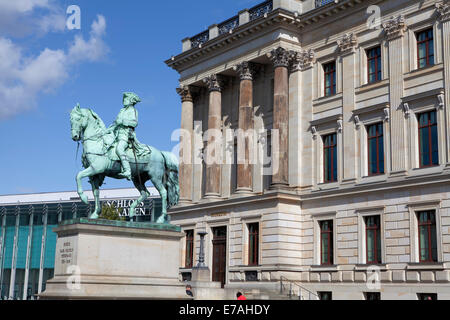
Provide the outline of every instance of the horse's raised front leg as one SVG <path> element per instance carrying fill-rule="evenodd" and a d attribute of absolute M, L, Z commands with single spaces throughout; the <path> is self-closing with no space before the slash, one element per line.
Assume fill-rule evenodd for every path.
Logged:
<path fill-rule="evenodd" d="M 95 177 L 92 177 L 90 182 L 91 182 L 92 189 L 95 200 L 95 208 L 93 212 L 91 213 L 89 218 L 92 219 L 98 219 L 100 214 L 101 214 L 102 209 L 100 205 L 99 192 L 100 194 L 99 185 L 99 180 L 97 176 L 93 176 Z"/>
<path fill-rule="evenodd" d="M 82 181 L 81 181 L 83 178 L 90 177 L 96 174 L 95 170 L 91 167 L 88 168 L 79 172 L 76 177 L 77 187 L 77 192 L 81 199 L 83 203 L 88 204 L 88 197 L 84 194 L 82 186 Z"/>
<path fill-rule="evenodd" d="M 141 194 L 139 198 L 132 203 L 129 210 L 129 217 L 131 218 L 135 216 L 135 209 L 140 203 L 144 201 L 150 196 L 150 192 L 147 189 L 144 184 L 140 184 L 139 182 L 134 179 L 133 178 L 133 183 L 140 193 Z"/>

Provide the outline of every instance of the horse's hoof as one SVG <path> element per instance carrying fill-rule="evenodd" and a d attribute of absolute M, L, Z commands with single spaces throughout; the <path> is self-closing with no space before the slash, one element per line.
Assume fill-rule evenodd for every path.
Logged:
<path fill-rule="evenodd" d="M 157 219 L 156 223 L 160 224 L 164 224 L 165 222 L 165 217 L 166 216 L 162 215 Z"/>
<path fill-rule="evenodd" d="M 90 215 L 89 219 L 91 219 L 95 220 L 99 218 L 98 214 L 94 213 Z"/>

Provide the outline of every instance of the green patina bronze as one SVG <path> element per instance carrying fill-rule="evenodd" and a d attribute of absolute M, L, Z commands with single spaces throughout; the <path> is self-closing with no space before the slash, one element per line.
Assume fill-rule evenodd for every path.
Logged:
<path fill-rule="evenodd" d="M 108 226 L 121 227 L 141 229 L 154 229 L 166 231 L 170 231 L 181 232 L 181 227 L 168 224 L 152 223 L 135 222 L 127 221 L 116 221 L 99 219 L 77 218 L 77 219 L 61 221 L 60 226 L 76 224 L 82 224 L 97 225 Z"/>
<path fill-rule="evenodd" d="M 88 204 L 88 199 L 82 190 L 81 179 L 88 177 L 95 197 L 95 209 L 90 215 L 89 219 L 98 219 L 101 209 L 99 198 L 99 189 L 102 185 L 106 177 L 131 180 L 141 195 L 131 206 L 129 212 L 130 217 L 135 216 L 135 208 L 150 195 L 144 183 L 150 179 L 162 198 L 162 215 L 158 218 L 157 223 L 167 223 L 167 209 L 177 204 L 179 199 L 178 168 L 178 161 L 174 154 L 158 150 L 150 146 L 142 144 L 138 141 L 134 130 L 138 124 L 138 114 L 135 105 L 141 101 L 136 94 L 126 92 L 123 96 L 123 107 L 114 123 L 107 129 L 100 117 L 92 109 L 84 109 L 77 105 L 70 113 L 72 140 L 81 141 L 83 146 L 82 162 L 85 169 L 78 173 L 76 178 L 78 194 L 83 202 Z"/>

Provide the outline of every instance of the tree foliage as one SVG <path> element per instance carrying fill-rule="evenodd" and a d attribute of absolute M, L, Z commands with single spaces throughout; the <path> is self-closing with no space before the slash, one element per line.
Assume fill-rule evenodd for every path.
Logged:
<path fill-rule="evenodd" d="M 121 216 L 119 216 L 123 213 L 123 208 L 117 208 L 115 204 L 113 202 L 111 205 L 103 204 L 101 214 L 99 218 L 109 220 L 122 221 L 126 221 L 125 217 Z"/>

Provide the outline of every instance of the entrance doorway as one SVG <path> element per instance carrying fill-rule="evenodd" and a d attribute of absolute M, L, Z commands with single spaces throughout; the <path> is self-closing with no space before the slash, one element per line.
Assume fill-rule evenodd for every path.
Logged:
<path fill-rule="evenodd" d="M 221 287 L 223 288 L 225 283 L 226 277 L 226 243 L 227 227 L 226 226 L 222 227 L 212 228 L 213 234 L 213 255 L 212 278 L 213 281 L 221 282 Z"/>

